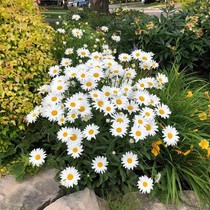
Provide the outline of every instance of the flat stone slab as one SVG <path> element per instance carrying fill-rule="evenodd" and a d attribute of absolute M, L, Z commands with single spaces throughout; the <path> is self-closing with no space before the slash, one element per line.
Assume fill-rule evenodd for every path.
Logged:
<path fill-rule="evenodd" d="M 49 170 L 44 170 L 40 172 L 35 176 L 29 176 L 22 182 L 18 182 L 15 180 L 15 176 L 9 175 L 4 177 L 0 179 L 0 210 L 38 210 L 41 206 L 45 206 L 56 199 L 60 196 L 60 192 L 59 183 L 54 180 L 56 174 L 56 170 L 51 169 Z"/>
<path fill-rule="evenodd" d="M 106 210 L 105 204 L 95 195 L 94 191 L 90 190 L 87 188 L 83 189 L 85 190 L 80 191 L 64 196 L 57 200 L 56 201 L 45 208 L 43 209 L 46 210 Z"/>

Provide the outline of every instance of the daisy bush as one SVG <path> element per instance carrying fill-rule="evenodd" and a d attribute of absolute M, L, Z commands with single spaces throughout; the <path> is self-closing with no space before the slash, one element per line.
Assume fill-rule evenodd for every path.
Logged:
<path fill-rule="evenodd" d="M 34 167 L 39 167 L 45 163 L 59 169 L 58 178 L 63 187 L 73 191 L 87 187 L 100 191 L 112 189 L 114 185 L 124 192 L 128 190 L 138 190 L 142 193 L 150 193 L 168 195 L 167 199 L 174 201 L 178 195 L 178 191 L 188 187 L 194 189 L 191 185 L 204 187 L 204 195 L 209 188 L 208 172 L 203 170 L 203 181 L 194 178 L 198 176 L 191 161 L 195 157 L 202 162 L 202 166 L 209 164 L 209 155 L 208 133 L 202 137 L 201 133 L 192 141 L 187 142 L 194 135 L 188 135 L 192 125 L 202 127 L 199 123 L 189 124 L 194 120 L 185 117 L 184 105 L 190 106 L 190 93 L 186 92 L 186 86 L 181 86 L 175 78 L 158 71 L 158 64 L 154 59 L 154 53 L 135 48 L 131 53 L 117 53 L 107 42 L 106 34 L 109 28 L 105 26 L 101 27 L 96 31 L 92 31 L 88 24 L 79 24 L 80 15 L 72 15 L 72 25 L 64 22 L 58 33 L 55 49 L 59 49 L 60 63 L 49 68 L 48 74 L 51 78 L 51 82 L 40 87 L 39 90 L 43 97 L 41 104 L 29 113 L 26 118 L 28 124 L 44 121 L 50 130 L 47 142 L 34 144 L 36 148 L 32 148 L 29 152 L 29 163 Z M 180 108 L 182 112 L 178 110 L 179 104 L 175 99 L 174 95 L 182 97 L 185 104 Z M 120 35 L 115 35 L 113 41 L 120 43 Z M 176 81 L 175 86 L 170 82 L 170 78 Z M 182 161 L 186 168 L 181 171 Z M 188 183 L 185 174 L 191 179 Z M 188 94 L 186 98 L 179 94 Z M 175 90 L 182 87 L 179 92 Z M 187 114 L 193 109 L 189 108 Z"/>

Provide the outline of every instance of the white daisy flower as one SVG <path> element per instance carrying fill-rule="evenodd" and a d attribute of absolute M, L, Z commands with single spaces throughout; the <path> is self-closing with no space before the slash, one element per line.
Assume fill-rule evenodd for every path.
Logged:
<path fill-rule="evenodd" d="M 171 126 L 166 126 L 162 131 L 164 139 L 163 137 L 163 141 L 169 146 L 173 146 L 176 145 L 179 140 L 178 131 L 176 130 L 177 129 Z"/>
<path fill-rule="evenodd" d="M 84 58 L 89 56 L 90 54 L 89 50 L 85 48 L 78 48 L 77 51 L 77 53 L 80 58 Z"/>
<path fill-rule="evenodd" d="M 131 56 L 129 54 L 125 53 L 121 53 L 118 57 L 118 58 L 120 61 L 121 62 L 127 62 L 131 61 Z"/>
<path fill-rule="evenodd" d="M 45 151 L 41 148 L 37 148 L 39 149 L 34 149 L 30 152 L 29 157 L 29 163 L 33 165 L 34 166 L 38 166 L 38 167 L 42 165 L 45 161 L 46 155 Z"/>
<path fill-rule="evenodd" d="M 128 117 L 127 114 L 119 113 L 118 113 L 112 116 L 112 122 L 120 123 L 125 125 L 127 127 L 129 123 L 130 122 Z"/>
<path fill-rule="evenodd" d="M 132 53 L 132 57 L 137 60 L 140 60 L 141 56 L 143 53 L 143 51 L 141 50 L 134 50 Z"/>
<path fill-rule="evenodd" d="M 62 58 L 61 62 L 61 66 L 63 66 L 67 67 L 71 65 L 72 64 L 72 60 L 68 58 Z"/>
<path fill-rule="evenodd" d="M 81 85 L 82 89 L 83 89 L 87 91 L 88 91 L 92 90 L 96 88 L 98 84 L 96 80 L 95 80 L 91 77 L 89 77 L 83 81 L 81 81 L 82 87 Z"/>
<path fill-rule="evenodd" d="M 97 88 L 96 90 L 92 90 L 89 92 L 90 96 L 93 100 L 95 100 L 102 96 L 103 93 L 99 90 Z"/>
<path fill-rule="evenodd" d="M 171 112 L 168 106 L 164 104 L 161 104 L 157 105 L 157 106 L 155 110 L 157 115 L 165 119 L 168 118 L 170 117 L 168 116 L 172 113 Z"/>
<path fill-rule="evenodd" d="M 146 119 L 142 116 L 144 115 L 135 115 L 133 119 L 134 125 L 137 126 L 145 126 L 146 124 Z"/>
<path fill-rule="evenodd" d="M 82 131 L 78 128 L 71 128 L 70 130 L 70 134 L 71 134 L 66 143 L 70 146 L 74 144 L 80 144 L 83 138 L 83 136 Z"/>
<path fill-rule="evenodd" d="M 157 131 L 158 131 L 158 127 L 155 121 L 153 120 L 147 120 L 145 124 L 146 132 L 147 130 L 147 135 L 154 136 L 155 136 Z"/>
<path fill-rule="evenodd" d="M 127 68 L 125 72 L 125 74 L 126 78 L 133 79 L 134 79 L 137 73 L 136 73 L 135 69 L 131 68 Z"/>
<path fill-rule="evenodd" d="M 91 108 L 89 103 L 87 102 L 89 101 L 81 101 L 80 106 L 78 109 L 78 113 L 82 116 L 84 116 L 91 113 Z"/>
<path fill-rule="evenodd" d="M 142 108 L 141 112 L 140 110 L 140 115 L 141 115 L 147 120 L 153 120 L 155 117 L 155 113 L 153 109 L 146 107 L 144 108 Z"/>
<path fill-rule="evenodd" d="M 69 55 L 73 54 L 74 50 L 73 48 L 67 48 L 64 53 L 65 55 Z"/>
<path fill-rule="evenodd" d="M 64 72 L 66 77 L 69 78 L 75 78 L 77 76 L 77 72 L 78 72 L 76 67 L 65 67 L 65 68 Z"/>
<path fill-rule="evenodd" d="M 152 58 L 151 54 L 150 53 L 142 52 L 140 56 L 140 60 L 144 62 L 151 62 Z"/>
<path fill-rule="evenodd" d="M 37 107 L 29 113 L 26 117 L 26 121 L 29 123 L 32 123 L 36 121 L 40 113 L 40 107 Z"/>
<path fill-rule="evenodd" d="M 112 35 L 111 38 L 112 40 L 116 42 L 120 42 L 121 39 L 120 36 L 116 35 Z"/>
<path fill-rule="evenodd" d="M 90 74 L 87 70 L 83 69 L 81 71 L 80 69 L 77 73 L 77 74 L 76 78 L 81 82 L 83 82 L 88 79 L 89 79 L 91 75 Z"/>
<path fill-rule="evenodd" d="M 153 88 L 155 86 L 155 82 L 156 82 L 155 78 L 151 77 L 146 77 L 145 80 L 148 85 L 147 88 Z"/>
<path fill-rule="evenodd" d="M 61 70 L 59 66 L 60 65 L 54 65 L 56 66 L 51 66 L 49 69 L 48 74 L 52 77 L 59 75 L 59 74 Z"/>
<path fill-rule="evenodd" d="M 140 177 L 139 178 L 137 185 L 140 191 L 140 192 L 145 193 L 150 193 L 153 188 L 153 180 L 145 175 Z"/>
<path fill-rule="evenodd" d="M 77 38 L 81 38 L 83 35 L 83 31 L 81 29 L 75 28 L 73 29 L 72 30 L 72 35 Z"/>
<path fill-rule="evenodd" d="M 147 88 L 148 88 L 149 85 L 148 84 L 146 78 L 141 78 L 143 79 L 139 79 L 136 84 L 135 87 L 139 90 L 143 90 Z"/>
<path fill-rule="evenodd" d="M 92 54 L 91 52 L 90 58 L 96 60 L 102 60 L 103 56 L 102 53 L 98 52 L 93 52 Z"/>
<path fill-rule="evenodd" d="M 117 136 L 121 137 L 121 138 L 127 134 L 127 125 L 126 125 L 122 123 L 114 122 L 111 126 L 111 127 L 110 131 L 112 135 L 117 137 Z"/>
<path fill-rule="evenodd" d="M 163 74 L 159 73 L 156 75 L 156 79 L 159 83 L 164 84 L 168 82 L 168 77 Z"/>
<path fill-rule="evenodd" d="M 92 169 L 94 169 L 96 173 L 104 173 L 107 169 L 108 162 L 106 157 L 102 156 L 97 156 L 92 162 Z"/>
<path fill-rule="evenodd" d="M 51 90 L 51 86 L 49 85 L 43 85 L 39 87 L 38 90 L 40 94 L 44 94 L 50 91 Z"/>
<path fill-rule="evenodd" d="M 93 80 L 98 81 L 102 79 L 100 78 L 104 78 L 104 73 L 102 69 L 98 69 L 95 68 L 91 69 L 89 73 L 90 73 L 90 75 L 95 79 Z"/>
<path fill-rule="evenodd" d="M 153 106 L 157 106 L 160 102 L 160 98 L 153 94 L 150 94 L 150 100 L 149 104 Z"/>
<path fill-rule="evenodd" d="M 123 96 L 116 96 L 111 99 L 111 100 L 114 105 L 115 103 L 116 108 L 119 110 L 125 109 L 126 107 L 126 103 L 127 105 L 128 101 L 127 97 Z"/>
<path fill-rule="evenodd" d="M 75 167 L 69 167 L 65 168 L 63 171 L 62 170 L 60 175 L 61 181 L 60 180 L 61 185 L 62 185 L 68 188 L 75 186 L 73 185 L 78 185 L 78 180 L 80 180 L 80 175 L 78 171 Z"/>
<path fill-rule="evenodd" d="M 96 99 L 94 99 L 96 100 L 92 102 L 93 107 L 97 109 L 97 110 L 100 109 L 98 110 L 103 110 L 104 103 L 105 101 L 105 97 L 100 97 Z"/>
<path fill-rule="evenodd" d="M 78 110 L 80 106 L 81 102 L 82 101 L 77 100 L 74 96 L 71 97 L 66 99 L 65 104 L 64 102 L 65 108 L 66 108 L 70 110 Z"/>
<path fill-rule="evenodd" d="M 43 108 L 44 110 L 42 112 L 42 113 L 44 116 L 44 117 L 46 116 L 49 120 L 50 121 L 57 121 L 62 114 L 63 116 L 64 110 L 60 107 L 62 106 L 55 104 L 57 105 L 48 106 Z M 44 111 L 44 114 L 43 112 Z"/>
<path fill-rule="evenodd" d="M 58 117 L 58 121 L 57 119 L 59 125 L 61 126 L 65 124 L 66 122 L 66 117 L 65 119 L 64 115 L 62 115 Z"/>
<path fill-rule="evenodd" d="M 154 68 L 154 69 L 159 67 L 159 65 L 156 61 L 152 60 L 152 68 Z"/>
<path fill-rule="evenodd" d="M 105 101 L 103 106 L 102 109 L 104 113 L 104 115 L 112 115 L 116 113 L 116 108 L 115 104 L 114 104 L 109 101 Z"/>
<path fill-rule="evenodd" d="M 133 100 L 129 100 L 131 101 L 127 102 L 126 107 L 126 109 L 130 115 L 131 114 L 137 112 L 139 108 L 138 104 L 134 101 Z"/>
<path fill-rule="evenodd" d="M 139 64 L 139 67 L 144 70 L 150 70 L 152 67 L 152 63 L 148 61 L 149 62 L 143 62 Z"/>
<path fill-rule="evenodd" d="M 76 110 L 72 110 L 68 112 L 66 117 L 66 121 L 71 122 L 69 123 L 74 123 L 75 121 L 79 116 L 78 112 Z"/>
<path fill-rule="evenodd" d="M 125 71 L 121 65 L 117 64 L 115 65 L 114 65 L 110 67 L 110 71 L 113 77 L 114 76 L 123 76 L 125 72 Z"/>
<path fill-rule="evenodd" d="M 105 32 L 108 32 L 108 27 L 104 26 L 101 26 L 101 30 Z"/>
<path fill-rule="evenodd" d="M 150 96 L 148 92 L 149 91 L 140 90 L 138 91 L 136 91 L 134 97 L 135 98 L 137 103 L 140 105 L 149 105 L 150 100 Z"/>
<path fill-rule="evenodd" d="M 122 156 L 121 160 L 123 167 L 130 170 L 130 169 L 134 170 L 132 169 L 137 166 L 139 162 L 138 163 L 138 158 L 136 154 L 134 154 L 131 152 L 127 152 Z"/>
<path fill-rule="evenodd" d="M 72 16 L 72 20 L 76 20 L 76 21 L 80 19 L 81 18 L 80 15 L 76 14 L 75 14 L 73 15 Z"/>
<path fill-rule="evenodd" d="M 96 135 L 100 133 L 99 130 L 99 126 L 98 126 L 94 124 L 89 124 L 91 125 L 87 125 L 83 131 L 84 138 L 88 139 L 86 140 L 96 139 Z"/>
<path fill-rule="evenodd" d="M 109 86 L 103 86 L 102 89 L 102 91 L 105 97 L 110 97 L 112 93 L 112 88 Z"/>
<path fill-rule="evenodd" d="M 147 134 L 147 132 L 144 126 L 135 126 L 135 125 L 131 128 L 130 135 L 132 137 L 133 137 L 136 143 L 140 140 L 144 140 L 146 138 Z"/>
<path fill-rule="evenodd" d="M 80 144 L 73 144 L 71 145 L 67 144 L 67 154 L 70 155 L 75 159 L 80 157 L 83 151 L 83 146 Z"/>
<path fill-rule="evenodd" d="M 60 103 L 63 97 L 61 94 L 55 92 L 51 92 L 43 99 L 43 103 L 50 104 L 55 104 Z"/>
<path fill-rule="evenodd" d="M 57 134 L 57 138 L 63 142 L 67 142 L 69 139 L 71 135 L 71 129 L 67 127 L 64 127 L 60 129 Z"/>
<path fill-rule="evenodd" d="M 65 29 L 61 28 L 59 28 L 58 27 L 57 32 L 64 34 L 65 34 Z"/>

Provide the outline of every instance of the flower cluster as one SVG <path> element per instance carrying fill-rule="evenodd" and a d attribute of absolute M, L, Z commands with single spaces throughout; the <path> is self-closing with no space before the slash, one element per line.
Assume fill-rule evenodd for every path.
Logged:
<path fill-rule="evenodd" d="M 161 138 L 167 147 L 176 145 L 179 140 L 179 136 L 176 128 L 170 125 L 160 126 L 158 121 L 168 119 L 171 113 L 169 107 L 165 104 L 161 103 L 160 99 L 155 93 L 155 91 L 160 91 L 169 80 L 164 74 L 159 73 L 155 76 L 143 77 L 139 74 L 138 69 L 143 69 L 146 73 L 158 67 L 158 63 L 153 60 L 153 54 L 136 49 L 131 54 L 121 53 L 116 60 L 108 46 L 102 48 L 102 52 L 91 52 L 85 47 L 76 49 L 70 48 L 66 49 L 65 54 L 69 56 L 75 53 L 84 61 L 74 67 L 70 58 L 62 58 L 60 65 L 51 66 L 48 72 L 52 79 L 50 84 L 40 87 L 40 93 L 45 94 L 40 105 L 30 112 L 27 116 L 27 123 L 35 122 L 39 115 L 46 118 L 53 123 L 57 123 L 60 127 L 57 133 L 57 139 L 66 145 L 66 153 L 74 160 L 82 161 L 82 158 L 91 157 L 89 170 L 99 175 L 106 173 L 109 169 L 111 164 L 110 157 L 106 155 L 106 149 L 100 155 L 92 156 L 86 153 L 87 144 L 97 141 L 101 138 L 108 138 L 111 144 L 118 144 L 119 141 L 126 145 L 132 143 L 138 145 L 150 138 L 158 135 L 158 139 Z M 130 147 L 124 147 L 120 152 L 117 150 L 112 152 L 113 156 L 118 154 L 120 161 L 119 165 L 125 170 L 131 171 L 139 168 L 140 163 L 139 158 L 138 147 L 132 150 Z M 67 166 L 60 174 L 61 184 L 66 187 L 74 187 L 82 177 L 82 171 L 77 170 L 76 165 Z M 153 180 L 145 175 L 140 177 L 137 185 L 141 192 L 148 193 L 153 189 Z M 32 150 L 30 161 L 33 165 L 39 166 L 43 163 L 46 155 L 42 149 Z M 80 37 L 81 33 L 78 28 L 71 32 L 76 36 Z M 136 69 L 132 68 L 132 62 L 135 63 Z M 99 144 L 103 145 L 103 141 Z"/>

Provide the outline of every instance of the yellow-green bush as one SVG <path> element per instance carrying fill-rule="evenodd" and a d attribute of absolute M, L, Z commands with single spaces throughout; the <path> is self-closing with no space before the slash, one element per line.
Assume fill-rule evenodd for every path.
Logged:
<path fill-rule="evenodd" d="M 37 92 L 37 88 L 48 80 L 46 69 L 53 64 L 53 61 L 51 53 L 51 49 L 53 42 L 54 31 L 50 26 L 43 22 L 38 7 L 35 5 L 33 0 L 28 0 L 24 1 L 20 0 L 5 0 L 0 2 L 0 82 L 0 138 L 5 138 L 6 135 L 9 138 L 13 137 L 17 129 L 21 130 L 25 128 L 24 123 L 25 115 L 41 100 Z"/>

